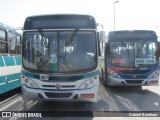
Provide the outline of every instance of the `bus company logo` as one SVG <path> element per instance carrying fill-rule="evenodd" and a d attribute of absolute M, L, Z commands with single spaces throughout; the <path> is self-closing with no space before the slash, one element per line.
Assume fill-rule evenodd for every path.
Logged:
<path fill-rule="evenodd" d="M 60 89 L 62 86 L 60 84 L 56 84 L 55 88 L 56 86 L 56 89 Z"/>

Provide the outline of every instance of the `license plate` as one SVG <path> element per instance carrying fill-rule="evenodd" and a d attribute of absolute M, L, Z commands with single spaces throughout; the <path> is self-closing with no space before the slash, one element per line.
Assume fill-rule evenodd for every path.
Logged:
<path fill-rule="evenodd" d="M 93 93 L 91 94 L 81 94 L 81 98 L 94 98 L 94 94 Z"/>

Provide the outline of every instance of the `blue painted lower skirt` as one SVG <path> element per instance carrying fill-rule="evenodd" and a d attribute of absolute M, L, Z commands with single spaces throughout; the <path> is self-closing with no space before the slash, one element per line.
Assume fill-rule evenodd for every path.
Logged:
<path fill-rule="evenodd" d="M 0 79 L 0 94 L 4 93 L 11 90 L 21 86 L 20 75 L 20 73 L 15 74 L 6 76 L 1 76 Z"/>

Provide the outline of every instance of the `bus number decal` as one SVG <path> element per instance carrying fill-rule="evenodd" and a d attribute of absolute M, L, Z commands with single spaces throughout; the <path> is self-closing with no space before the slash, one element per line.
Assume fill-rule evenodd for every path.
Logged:
<path fill-rule="evenodd" d="M 156 63 L 156 59 L 136 59 L 135 63 L 136 61 L 136 64 L 155 64 Z"/>
<path fill-rule="evenodd" d="M 51 63 L 57 63 L 57 58 L 55 54 L 51 55 Z"/>
<path fill-rule="evenodd" d="M 49 75 L 41 74 L 40 75 L 40 80 L 49 80 Z"/>

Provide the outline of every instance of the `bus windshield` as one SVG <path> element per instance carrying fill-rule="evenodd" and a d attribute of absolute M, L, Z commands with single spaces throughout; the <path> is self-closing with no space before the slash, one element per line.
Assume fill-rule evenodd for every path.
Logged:
<path fill-rule="evenodd" d="M 111 64 L 116 66 L 131 67 L 144 67 L 153 65 L 157 64 L 156 54 L 155 53 L 157 49 L 155 42 L 146 41 L 134 42 L 127 42 L 123 41 L 121 42 L 111 42 L 110 47 L 110 62 Z"/>
<path fill-rule="evenodd" d="M 36 70 L 42 72 L 73 72 L 85 70 L 94 68 L 97 64 L 96 54 L 96 39 L 95 35 L 96 35 L 94 31 L 84 31 L 80 30 L 78 31 L 44 31 L 26 32 L 24 33 L 23 52 L 23 66 L 31 70 Z"/>

